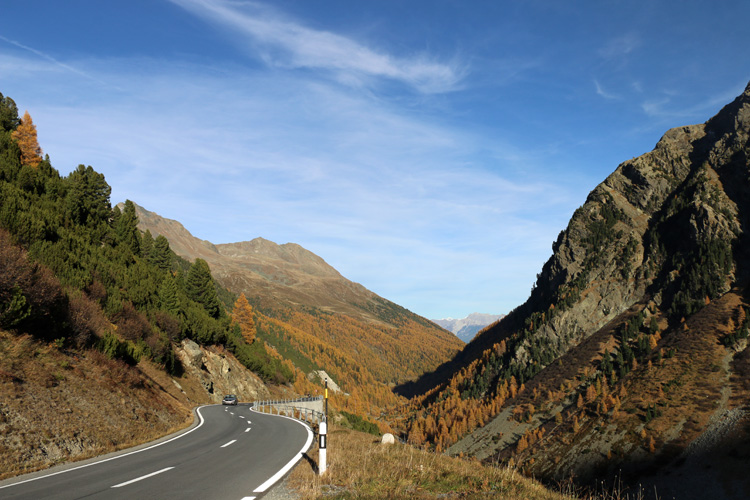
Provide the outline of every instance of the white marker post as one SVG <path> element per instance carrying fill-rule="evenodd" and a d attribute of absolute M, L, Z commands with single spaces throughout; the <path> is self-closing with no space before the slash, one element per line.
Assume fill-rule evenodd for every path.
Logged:
<path fill-rule="evenodd" d="M 323 475 L 326 471 L 327 467 L 326 447 L 327 433 L 327 423 L 323 420 L 319 425 L 319 475 Z"/>
<path fill-rule="evenodd" d="M 325 390 L 324 395 L 325 401 L 324 416 L 319 425 L 319 475 L 323 475 L 326 471 L 327 467 L 327 452 L 326 448 L 327 444 L 327 424 L 328 402 L 328 382 L 326 378 L 325 385 Z"/>

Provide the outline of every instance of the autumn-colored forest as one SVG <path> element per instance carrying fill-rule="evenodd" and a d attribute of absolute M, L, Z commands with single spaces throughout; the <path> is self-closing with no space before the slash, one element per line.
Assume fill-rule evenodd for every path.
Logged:
<path fill-rule="evenodd" d="M 436 339 L 430 326 L 405 318 L 397 327 L 390 324 L 370 322 L 340 314 L 331 313 L 309 308 L 302 310 L 285 308 L 260 312 L 256 311 L 256 324 L 258 336 L 272 346 L 282 357 L 291 361 L 305 373 L 315 370 L 325 370 L 348 396 L 336 396 L 336 405 L 355 414 L 379 416 L 382 409 L 389 406 L 404 404 L 406 400 L 394 394 L 390 388 L 396 384 L 416 377 L 426 371 L 433 369 L 457 352 L 460 341 L 449 337 L 443 341 Z M 320 392 L 320 385 L 310 384 L 298 378 L 295 388 L 302 394 Z"/>

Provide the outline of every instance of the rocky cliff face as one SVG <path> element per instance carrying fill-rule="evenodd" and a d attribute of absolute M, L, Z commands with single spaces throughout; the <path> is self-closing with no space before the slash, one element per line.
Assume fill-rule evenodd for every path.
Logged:
<path fill-rule="evenodd" d="M 553 245 L 553 255 L 543 267 L 529 301 L 523 306 L 526 312 L 547 313 L 535 335 L 556 345 L 555 358 L 638 303 L 651 301 L 674 321 L 694 313 L 708 299 L 716 298 L 727 292 L 735 281 L 744 256 L 738 245 L 746 221 L 749 171 L 747 131 L 750 124 L 750 85 L 744 93 L 705 124 L 675 128 L 666 133 L 651 152 L 622 164 L 602 183 L 593 190 Z M 533 361 L 522 350 L 517 357 L 519 364 Z"/>
<path fill-rule="evenodd" d="M 747 232 L 750 210 L 750 84 L 743 94 L 704 124 L 675 128 L 665 133 L 652 152 L 623 163 L 591 193 L 553 244 L 553 255 L 543 267 L 529 300 L 493 327 L 487 329 L 450 364 L 432 376 L 423 387 L 457 387 L 464 400 L 503 402 L 497 417 L 450 448 L 451 453 L 467 452 L 490 460 L 511 460 L 543 478 L 558 479 L 574 476 L 585 481 L 609 477 L 617 470 L 640 482 L 644 469 L 654 470 L 658 463 L 685 463 L 693 442 L 732 414 L 731 430 L 725 430 L 735 444 L 749 442 L 743 426 L 747 419 L 739 401 L 747 392 L 746 293 L 748 273 Z M 511 378 L 523 387 L 516 395 L 502 392 Z"/>
<path fill-rule="evenodd" d="M 180 384 L 179 380 L 173 379 L 176 386 L 190 397 L 194 401 L 209 401 L 213 403 L 220 403 L 225 394 L 235 394 L 242 403 L 270 398 L 270 392 L 260 378 L 240 364 L 234 356 L 215 347 L 205 349 L 189 339 L 184 339 L 180 347 L 176 349 L 176 353 L 182 364 L 185 374 L 182 378 L 186 383 Z"/>

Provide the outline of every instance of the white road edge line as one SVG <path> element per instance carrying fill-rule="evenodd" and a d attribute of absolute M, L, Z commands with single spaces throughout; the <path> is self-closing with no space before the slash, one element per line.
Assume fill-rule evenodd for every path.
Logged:
<path fill-rule="evenodd" d="M 291 468 L 295 466 L 298 461 L 302 459 L 303 454 L 311 445 L 314 437 L 311 428 L 305 423 L 299 420 L 281 415 L 274 415 L 282 418 L 286 418 L 298 423 L 306 429 L 308 433 L 308 437 L 305 444 L 297 455 L 273 476 L 253 491 L 256 493 L 262 493 L 272 486 L 288 472 Z M 255 411 L 253 408 L 251 411 Z"/>
<path fill-rule="evenodd" d="M 126 482 L 121 483 L 117 485 L 112 486 L 111 488 L 117 488 L 125 486 L 148 478 L 162 473 L 175 468 L 173 467 L 168 467 L 163 469 L 131 480 Z"/>
<path fill-rule="evenodd" d="M 200 423 L 195 427 L 184 433 L 162 442 L 152 445 L 148 447 L 126 453 L 98 461 L 45 475 L 6 485 L 0 487 L 2 489 L 50 477 L 99 464 L 107 462 L 134 454 L 149 450 L 168 443 L 188 435 L 202 426 L 205 421 L 200 411 L 200 410 L 206 406 L 202 406 L 196 409 L 196 411 L 200 419 Z"/>
<path fill-rule="evenodd" d="M 235 440 L 237 439 L 233 440 L 221 446 L 221 448 L 224 448 L 236 442 L 238 440 Z"/>

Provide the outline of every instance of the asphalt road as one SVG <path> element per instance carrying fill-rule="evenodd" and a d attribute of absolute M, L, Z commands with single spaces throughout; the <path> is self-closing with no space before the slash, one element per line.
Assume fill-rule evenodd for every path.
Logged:
<path fill-rule="evenodd" d="M 199 424 L 186 431 L 146 446 L 78 464 L 72 464 L 0 482 L 0 498 L 4 500 L 17 499 L 218 499 L 258 499 L 297 462 L 312 443 L 313 435 L 306 425 L 296 420 L 253 412 L 248 405 L 229 406 L 211 405 L 197 409 Z"/>

